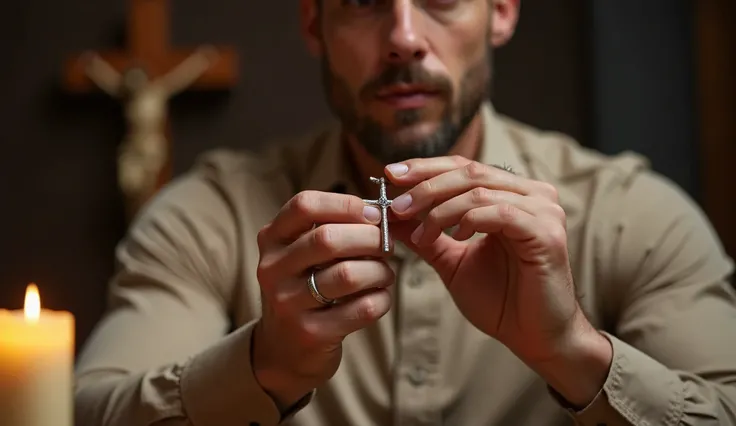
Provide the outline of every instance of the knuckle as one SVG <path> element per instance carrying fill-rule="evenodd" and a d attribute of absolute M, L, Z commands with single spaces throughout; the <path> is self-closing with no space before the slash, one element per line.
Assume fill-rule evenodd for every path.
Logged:
<path fill-rule="evenodd" d="M 509 204 L 498 204 L 498 210 L 500 219 L 504 222 L 513 222 L 517 215 L 517 211 L 516 208 Z"/>
<path fill-rule="evenodd" d="M 419 184 L 417 188 L 419 193 L 422 194 L 430 194 L 432 193 L 434 188 L 433 184 L 431 180 L 426 180 Z"/>
<path fill-rule="evenodd" d="M 429 212 L 425 218 L 424 223 L 425 221 L 425 227 L 430 227 L 439 226 L 442 221 L 442 215 L 443 215 L 441 207 L 438 206 L 429 211 Z"/>
<path fill-rule="evenodd" d="M 312 242 L 314 247 L 321 250 L 331 253 L 335 251 L 336 247 L 336 231 L 333 226 L 328 224 L 320 226 L 313 231 L 312 236 Z"/>
<path fill-rule="evenodd" d="M 450 157 L 451 160 L 455 165 L 459 167 L 464 165 L 467 164 L 468 160 L 467 158 L 460 155 L 455 154 Z"/>
<path fill-rule="evenodd" d="M 373 298 L 364 298 L 361 302 L 356 308 L 357 309 L 356 313 L 358 320 L 365 321 L 370 321 L 375 319 L 379 317 L 381 313 L 379 303 Z"/>
<path fill-rule="evenodd" d="M 337 280 L 344 286 L 349 289 L 355 289 L 359 287 L 358 278 L 354 272 L 354 268 L 352 267 L 350 262 L 342 262 L 336 265 L 336 270 Z"/>
<path fill-rule="evenodd" d="M 270 223 L 265 225 L 261 228 L 257 234 L 257 244 L 259 248 L 261 251 L 266 247 L 268 239 L 267 235 L 271 226 L 271 224 Z"/>
<path fill-rule="evenodd" d="M 559 193 L 557 188 L 553 184 L 546 182 L 540 182 L 538 183 L 541 193 L 547 198 L 555 202 L 557 202 L 559 198 Z"/>
<path fill-rule="evenodd" d="M 550 248 L 557 249 L 566 249 L 567 245 L 567 234 L 564 228 L 558 225 L 556 226 L 549 226 L 547 234 L 547 243 Z"/>
<path fill-rule="evenodd" d="M 359 222 L 364 221 L 364 214 L 363 212 L 365 205 L 361 199 L 357 197 L 353 196 L 347 196 L 343 198 L 343 205 L 344 211 L 353 217 Z"/>
<path fill-rule="evenodd" d="M 495 196 L 495 191 L 488 189 L 484 187 L 475 187 L 471 192 L 471 200 L 474 205 L 484 205 L 492 203 Z"/>
<path fill-rule="evenodd" d="M 459 224 L 460 228 L 462 228 L 473 227 L 476 220 L 477 220 L 476 213 L 474 210 L 471 210 L 466 213 L 465 213 L 461 219 Z"/>
<path fill-rule="evenodd" d="M 308 348 L 315 347 L 319 345 L 322 339 L 322 335 L 321 328 L 316 322 L 302 320 L 300 325 L 299 332 L 297 334 L 297 338 L 300 344 L 300 346 Z"/>
<path fill-rule="evenodd" d="M 274 311 L 281 316 L 285 315 L 288 311 L 288 307 L 290 306 L 293 299 L 292 295 L 287 292 L 283 291 L 274 291 L 271 295 L 270 299 L 272 304 Z"/>
<path fill-rule="evenodd" d="M 551 208 L 553 214 L 555 218 L 563 222 L 566 220 L 566 213 L 564 209 L 560 204 L 554 203 Z"/>
<path fill-rule="evenodd" d="M 313 191 L 302 191 L 294 196 L 290 204 L 290 208 L 296 212 L 302 214 L 307 214 L 311 213 L 314 209 L 316 204 L 316 199 L 315 195 Z"/>
<path fill-rule="evenodd" d="M 262 259 L 256 269 L 256 276 L 261 288 L 264 292 L 269 293 L 272 286 L 273 278 L 273 269 L 269 261 Z"/>
<path fill-rule="evenodd" d="M 468 178 L 472 181 L 474 181 L 482 179 L 486 176 L 487 172 L 487 166 L 475 161 L 472 161 L 465 166 L 465 172 Z"/>

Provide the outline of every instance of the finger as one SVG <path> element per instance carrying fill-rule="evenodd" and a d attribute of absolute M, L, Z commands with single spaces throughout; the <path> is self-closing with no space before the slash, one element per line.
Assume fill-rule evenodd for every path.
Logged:
<path fill-rule="evenodd" d="M 458 227 L 452 236 L 457 240 L 465 240 L 471 237 L 475 232 L 488 233 L 500 233 L 513 243 L 523 242 L 528 243 L 535 241 L 539 243 L 540 248 L 545 245 L 546 235 L 553 233 L 557 235 L 558 231 L 550 232 L 554 228 L 560 226 L 550 221 L 541 220 L 522 210 L 508 204 L 499 204 L 470 210 L 462 218 Z"/>
<path fill-rule="evenodd" d="M 389 311 L 391 304 L 391 295 L 387 289 L 375 289 L 343 303 L 333 305 L 326 309 L 309 311 L 305 318 L 305 327 L 311 334 L 320 336 L 329 341 L 345 337 L 351 333 L 367 327 L 374 323 Z"/>
<path fill-rule="evenodd" d="M 418 181 L 415 187 L 411 189 L 393 201 L 391 207 L 399 218 L 406 218 L 477 187 L 481 187 L 498 190 L 512 192 L 523 195 L 532 195 L 535 191 L 534 182 L 497 168 L 475 162 L 473 162 L 463 167 L 446 172 L 422 181 Z"/>
<path fill-rule="evenodd" d="M 262 230 L 260 237 L 270 243 L 287 244 L 292 242 L 313 228 L 316 223 L 340 223 L 377 224 L 380 220 L 380 211 L 372 206 L 366 206 L 360 198 L 351 195 L 312 191 L 304 191 L 291 198 L 281 210 L 273 221 Z"/>
<path fill-rule="evenodd" d="M 423 158 L 407 160 L 399 163 L 390 164 L 385 167 L 385 173 L 392 183 L 405 186 L 414 184 L 421 181 L 452 170 L 467 166 L 474 161 L 462 156 L 456 155 L 454 156 Z M 511 167 L 492 164 L 490 166 L 507 173 L 516 174 Z"/>
<path fill-rule="evenodd" d="M 395 184 L 399 186 L 409 186 L 438 175 L 444 173 L 463 167 L 473 161 L 462 156 L 457 155 L 453 156 L 449 156 L 426 158 L 412 159 L 397 163 L 385 166 L 385 172 L 388 178 Z"/>
<path fill-rule="evenodd" d="M 381 234 L 379 226 L 360 224 L 325 224 L 302 234 L 296 241 L 284 248 L 264 255 L 261 261 L 261 266 L 274 272 L 283 279 L 289 277 L 303 274 L 312 267 L 328 264 L 340 259 L 368 257 L 381 258 L 386 257 L 381 248 Z"/>
<path fill-rule="evenodd" d="M 419 246 L 430 243 L 439 237 L 443 230 L 459 224 L 465 214 L 471 210 L 481 207 L 503 204 L 508 204 L 533 216 L 547 215 L 552 209 L 549 202 L 540 198 L 523 196 L 513 192 L 494 190 L 478 187 L 453 198 L 437 206 L 430 210 L 420 229 L 412 235 L 412 241 Z"/>
<path fill-rule="evenodd" d="M 445 234 L 440 234 L 440 236 L 432 242 L 426 245 L 418 246 L 411 241 L 411 235 L 422 223 L 417 220 L 408 220 L 406 221 L 396 222 L 391 225 L 391 232 L 395 239 L 405 244 L 408 248 L 416 253 L 435 270 L 444 282 L 451 282 L 453 274 L 457 271 L 457 266 L 466 248 L 466 244 L 460 242 Z"/>
<path fill-rule="evenodd" d="M 395 282 L 395 274 L 389 265 L 379 260 L 346 260 L 334 264 L 315 273 L 315 283 L 318 290 L 325 298 L 338 300 L 348 298 L 369 290 L 387 288 Z M 307 276 L 293 282 L 299 288 L 301 296 L 298 302 L 301 309 L 317 308 L 324 307 L 311 294 L 307 286 Z"/>
<path fill-rule="evenodd" d="M 529 262 L 538 260 L 540 255 L 547 257 L 553 256 L 558 260 L 565 259 L 567 255 L 567 234 L 563 225 L 555 221 L 539 219 L 519 209 L 507 204 L 502 204 L 470 210 L 462 219 L 459 227 L 452 237 L 461 241 L 469 238 L 476 232 L 489 233 L 499 233 L 504 236 L 514 249 L 521 260 Z"/>

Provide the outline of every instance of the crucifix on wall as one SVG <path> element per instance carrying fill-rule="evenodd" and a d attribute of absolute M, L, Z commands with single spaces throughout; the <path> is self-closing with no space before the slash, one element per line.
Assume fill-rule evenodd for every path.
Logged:
<path fill-rule="evenodd" d="M 169 43 L 169 0 L 129 0 L 129 15 L 127 23 L 128 51 L 86 52 L 70 58 L 66 64 L 64 87 L 72 93 L 84 93 L 100 89 L 124 103 L 127 132 L 118 153 L 118 180 L 130 217 L 172 176 L 171 157 L 172 148 L 168 118 L 168 100 L 185 89 L 221 90 L 233 87 L 237 79 L 237 55 L 232 47 L 201 46 L 195 49 L 172 49 Z"/>

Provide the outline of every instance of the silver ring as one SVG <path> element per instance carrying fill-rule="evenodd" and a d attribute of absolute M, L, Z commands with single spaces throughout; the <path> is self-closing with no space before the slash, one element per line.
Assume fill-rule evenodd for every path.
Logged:
<path fill-rule="evenodd" d="M 315 273 L 316 272 L 312 271 L 309 276 L 307 282 L 308 280 L 308 287 L 310 292 L 315 300 L 321 304 L 327 306 L 332 305 L 336 303 L 336 299 L 329 299 L 325 297 L 318 291 L 315 278 Z"/>

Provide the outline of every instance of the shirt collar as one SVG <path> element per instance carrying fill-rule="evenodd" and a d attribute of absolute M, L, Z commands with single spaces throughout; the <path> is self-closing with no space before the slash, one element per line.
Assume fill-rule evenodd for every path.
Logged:
<path fill-rule="evenodd" d="M 496 112 L 491 103 L 488 102 L 483 105 L 481 113 L 483 117 L 484 134 L 480 152 L 478 156 L 478 161 L 484 164 L 494 165 L 511 169 L 515 174 L 528 177 L 528 170 L 521 151 L 502 116 Z"/>

